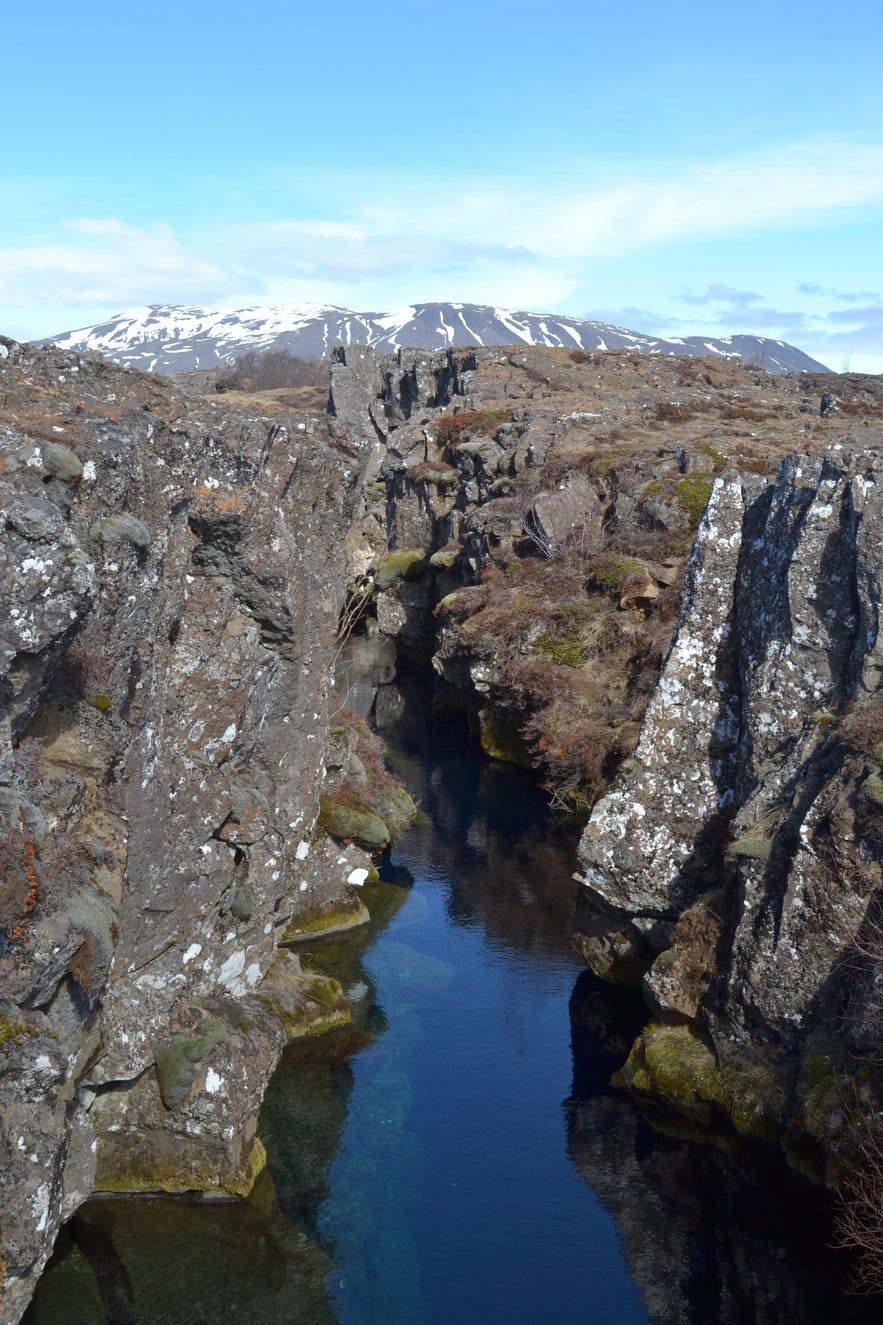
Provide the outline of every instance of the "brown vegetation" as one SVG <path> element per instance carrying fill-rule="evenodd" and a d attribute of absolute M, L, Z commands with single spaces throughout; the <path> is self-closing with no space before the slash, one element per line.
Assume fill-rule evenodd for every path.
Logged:
<path fill-rule="evenodd" d="M 326 390 L 330 381 L 328 361 L 304 359 L 285 350 L 250 350 L 237 357 L 233 367 L 217 378 L 216 389 L 220 392 L 235 390 L 252 393 L 281 388 L 320 387 Z"/>

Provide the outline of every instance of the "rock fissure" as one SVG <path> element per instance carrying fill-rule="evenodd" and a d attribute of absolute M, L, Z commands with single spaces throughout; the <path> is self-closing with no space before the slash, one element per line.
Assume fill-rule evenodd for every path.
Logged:
<path fill-rule="evenodd" d="M 835 1114 L 810 1083 L 812 1053 L 843 1077 L 874 1037 L 876 984 L 843 972 L 879 893 L 883 752 L 879 631 L 881 519 L 874 382 L 843 380 L 854 411 L 806 425 L 817 381 L 777 378 L 735 363 L 531 350 L 335 352 L 328 416 L 265 416 L 243 400 L 212 400 L 77 354 L 75 383 L 70 352 L 5 344 L 0 422 L 4 616 L 0 629 L 0 813 L 4 821 L 0 899 L 0 997 L 10 1024 L 29 1028 L 4 1042 L 0 1077 L 7 1319 L 20 1315 L 62 1222 L 93 1189 L 246 1191 L 262 1163 L 254 1129 L 265 1085 L 288 1036 L 341 1022 L 344 996 L 304 970 L 286 945 L 365 919 L 356 888 L 413 810 L 386 774 L 376 744 L 331 692 L 337 631 L 366 616 L 437 677 L 439 700 L 467 707 L 487 753 L 535 765 L 558 805 L 592 811 L 583 841 L 576 946 L 600 975 L 642 985 L 654 1016 L 624 1070 L 636 1089 L 708 1108 L 748 1134 L 784 1140 L 799 1163 L 811 1162 L 787 1120 L 803 1109 L 806 1135 L 829 1156 L 839 1144 Z M 744 392 L 763 386 L 765 409 L 745 418 Z M 24 1162 L 15 1140 L 27 1130 L 39 1162 Z"/>

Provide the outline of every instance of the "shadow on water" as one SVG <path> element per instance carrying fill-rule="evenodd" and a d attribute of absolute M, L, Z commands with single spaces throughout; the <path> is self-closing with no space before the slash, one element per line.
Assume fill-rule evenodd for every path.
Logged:
<path fill-rule="evenodd" d="M 693 1132 L 686 1122 L 656 1115 L 653 1127 L 627 1097 L 605 1088 L 612 1072 L 621 1064 L 641 1009 L 629 1006 L 587 971 L 577 981 L 571 1004 L 574 1063 L 573 1091 L 566 1108 L 568 1153 L 575 1167 L 616 1219 L 627 1264 L 654 1325 L 873 1325 L 881 1320 L 880 1299 L 857 1298 L 842 1291 L 850 1273 L 847 1258 L 831 1250 L 831 1204 L 825 1194 L 794 1177 L 780 1155 L 727 1136 L 710 1137 Z"/>
<path fill-rule="evenodd" d="M 628 1097 L 609 1087 L 644 1016 L 642 1006 L 584 973 L 569 944 L 574 896 L 574 830 L 554 820 L 526 774 L 486 763 L 459 722 L 431 719 L 425 683 L 378 686 L 371 656 L 382 643 L 355 643 L 356 702 L 386 738 L 391 762 L 424 812 L 383 864 L 382 881 L 363 890 L 373 919 L 370 930 L 315 949 L 307 959 L 341 979 L 353 1007 L 354 1029 L 289 1047 L 268 1090 L 259 1128 L 268 1152 L 268 1172 L 248 1202 L 222 1207 L 163 1201 L 92 1202 L 73 1220 L 28 1317 L 28 1325 L 154 1325 L 297 1322 L 312 1325 L 528 1325 L 544 1319 L 559 1325 L 774 1325 L 865 1325 L 880 1314 L 838 1292 L 844 1266 L 825 1249 L 828 1213 L 824 1199 L 790 1177 L 776 1157 L 652 1129 Z M 392 675 L 389 653 L 380 656 L 387 683 Z"/>

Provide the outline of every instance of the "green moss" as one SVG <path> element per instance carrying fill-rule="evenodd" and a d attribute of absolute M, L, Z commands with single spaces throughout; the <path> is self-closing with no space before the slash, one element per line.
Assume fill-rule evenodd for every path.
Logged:
<path fill-rule="evenodd" d="M 709 443 L 700 443 L 696 448 L 698 452 L 705 455 L 711 459 L 717 468 L 725 466 L 727 462 L 725 457 L 714 449 Z"/>
<path fill-rule="evenodd" d="M 376 587 L 381 590 L 387 589 L 399 579 L 414 580 L 419 578 L 428 567 L 429 561 L 425 549 L 400 549 L 393 552 L 382 562 L 375 579 Z"/>
<path fill-rule="evenodd" d="M 785 1074 L 768 1064 L 753 1062 L 738 1066 L 719 1066 L 713 1050 L 687 1026 L 650 1023 L 636 1042 L 622 1071 L 627 1084 L 638 1093 L 657 1098 L 690 1114 L 698 1114 L 709 1122 L 716 1112 L 728 1120 L 737 1133 L 746 1137 L 772 1142 L 779 1140 L 789 1100 L 790 1084 Z"/>
<path fill-rule="evenodd" d="M 236 1169 L 224 1176 L 219 1183 L 215 1181 L 216 1169 L 209 1174 L 169 1164 L 148 1163 L 129 1169 L 118 1167 L 112 1170 L 99 1168 L 95 1183 L 96 1193 L 133 1194 L 141 1192 L 162 1192 L 170 1194 L 182 1194 L 188 1192 L 207 1192 L 242 1198 L 248 1196 L 266 1164 L 266 1151 L 261 1141 L 255 1137 L 248 1153 Z"/>
<path fill-rule="evenodd" d="M 835 1069 L 827 1053 L 818 1047 L 807 1051 L 802 1061 L 798 1081 L 798 1096 L 802 1106 L 804 1129 L 809 1135 L 818 1140 L 824 1140 L 831 1135 L 831 1117 L 843 1107 L 845 1079 L 844 1075 Z"/>
<path fill-rule="evenodd" d="M 612 553 L 608 553 L 596 563 L 592 573 L 594 579 L 602 589 L 612 597 L 620 598 L 624 581 L 629 574 L 642 572 L 644 568 L 640 562 L 632 558 L 622 557 Z"/>
<path fill-rule="evenodd" d="M 105 693 L 99 693 L 94 696 L 92 701 L 94 706 L 98 711 L 103 713 L 108 711 L 112 706 L 112 701 L 110 696 Z"/>
<path fill-rule="evenodd" d="M 319 1035 L 351 1023 L 349 1004 L 340 983 L 326 973 L 302 970 L 297 960 L 290 952 L 282 950 L 262 986 L 261 1001 L 280 1021 L 289 1041 Z"/>
<path fill-rule="evenodd" d="M 585 644 L 581 630 L 577 627 L 572 627 L 569 631 L 558 635 L 545 631 L 537 636 L 532 646 L 538 653 L 556 663 L 574 668 L 580 668 L 585 660 Z"/>
<path fill-rule="evenodd" d="M 20 1045 L 25 1038 L 38 1036 L 39 1031 L 25 1021 L 11 1019 L 5 1015 L 0 1015 L 0 1046 L 10 1042 L 15 1045 Z"/>
<path fill-rule="evenodd" d="M 354 894 L 346 896 L 334 905 L 327 905 L 311 915 L 293 917 L 287 926 L 280 943 L 294 945 L 308 938 L 345 932 L 370 921 L 370 913 L 362 901 Z"/>
<path fill-rule="evenodd" d="M 869 776 L 862 784 L 861 789 L 862 793 L 876 805 L 883 806 L 883 777 L 874 773 Z"/>
<path fill-rule="evenodd" d="M 531 763 L 529 755 L 516 725 L 503 719 L 488 708 L 481 709 L 478 716 L 481 747 L 488 756 L 499 761 L 529 768 Z"/>
<path fill-rule="evenodd" d="M 170 1111 L 178 1108 L 186 1101 L 197 1073 L 197 1066 L 228 1034 L 227 1027 L 221 1022 L 208 1017 L 202 1024 L 199 1035 L 175 1035 L 154 1046 L 154 1056 L 160 1092 L 164 1104 Z"/>
<path fill-rule="evenodd" d="M 722 1069 L 720 1083 L 720 1106 L 730 1119 L 737 1133 L 749 1138 L 775 1143 L 779 1137 L 789 1097 L 786 1078 L 764 1064 L 748 1064 L 736 1070 Z"/>
<path fill-rule="evenodd" d="M 456 566 L 460 556 L 460 551 L 459 547 L 453 550 L 441 550 L 433 554 L 430 558 L 430 565 L 437 569 L 447 570 L 450 571 Z"/>
<path fill-rule="evenodd" d="M 635 1043 L 623 1071 L 626 1081 L 638 1093 L 657 1096 L 674 1103 L 688 1105 L 716 1103 L 718 1095 L 718 1073 L 714 1053 L 686 1026 L 669 1026 L 651 1023 Z"/>
<path fill-rule="evenodd" d="M 390 844 L 390 833 L 385 823 L 377 814 L 356 809 L 343 804 L 323 799 L 320 811 L 319 824 L 329 835 L 342 842 L 353 841 L 371 853 L 385 850 Z"/>
<path fill-rule="evenodd" d="M 712 481 L 706 477 L 698 475 L 691 475 L 684 478 L 677 483 L 674 490 L 674 495 L 678 504 L 688 517 L 693 528 L 698 526 L 709 500 L 713 485 Z"/>
<path fill-rule="evenodd" d="M 105 517 L 92 528 L 92 536 L 100 539 L 104 542 L 129 542 L 141 549 L 145 549 L 150 546 L 152 536 L 149 527 L 142 521 L 128 513 L 120 513 Z"/>

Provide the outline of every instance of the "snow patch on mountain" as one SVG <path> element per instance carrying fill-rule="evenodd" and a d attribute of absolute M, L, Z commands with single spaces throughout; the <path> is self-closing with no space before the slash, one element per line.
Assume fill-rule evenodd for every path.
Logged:
<path fill-rule="evenodd" d="M 235 310 L 200 306 L 157 305 L 134 309 L 94 326 L 61 334 L 50 339 L 59 347 L 79 351 L 94 351 L 127 366 L 158 373 L 224 367 L 248 350 L 282 349 L 307 358 L 327 357 L 334 345 L 367 345 L 386 352 L 406 347 L 434 350 L 452 347 L 511 345 L 516 344 L 577 349 L 624 349 L 657 354 L 720 354 L 739 358 L 774 372 L 827 371 L 826 367 L 787 343 L 751 335 L 673 338 L 655 337 L 590 320 L 459 303 L 414 304 L 392 313 L 358 312 L 329 305 L 299 304 L 253 307 Z"/>

